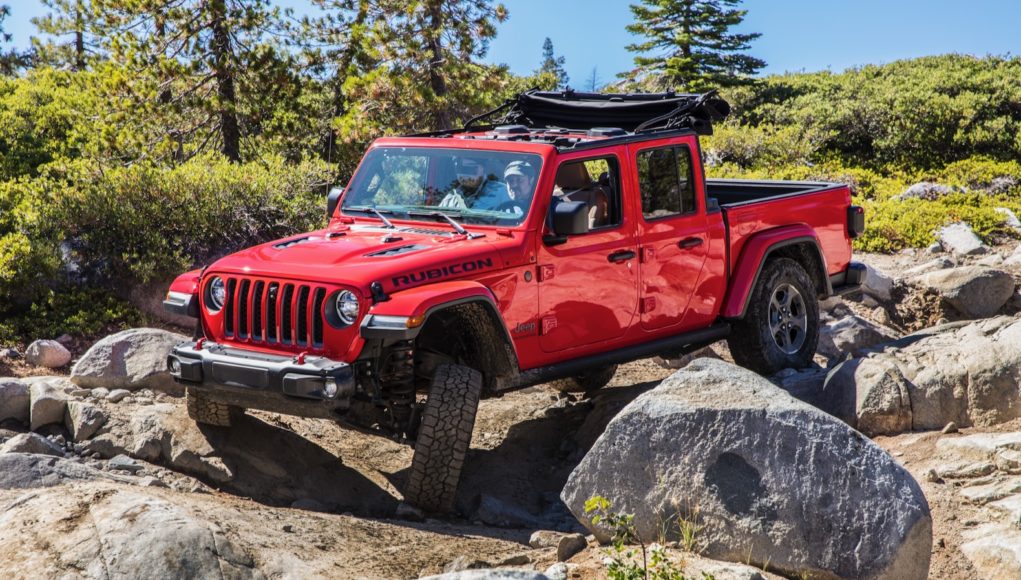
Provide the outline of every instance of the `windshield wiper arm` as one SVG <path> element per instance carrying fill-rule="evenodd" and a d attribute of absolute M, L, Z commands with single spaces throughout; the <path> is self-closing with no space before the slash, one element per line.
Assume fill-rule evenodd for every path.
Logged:
<path fill-rule="evenodd" d="M 465 236 L 469 238 L 481 237 L 484 234 L 472 234 L 467 230 L 457 221 L 445 212 L 437 211 L 428 212 L 422 211 L 409 211 L 408 216 L 416 216 L 439 217 L 445 220 L 453 227 L 457 234 Z M 450 210 L 454 212 L 458 210 Z"/>
<path fill-rule="evenodd" d="M 342 210 L 366 213 L 372 213 L 381 220 L 386 228 L 391 229 L 396 229 L 396 226 L 383 215 L 383 212 L 393 214 L 392 210 L 383 210 L 381 211 L 373 207 L 365 206 L 353 206 L 349 207 L 343 207 Z"/>

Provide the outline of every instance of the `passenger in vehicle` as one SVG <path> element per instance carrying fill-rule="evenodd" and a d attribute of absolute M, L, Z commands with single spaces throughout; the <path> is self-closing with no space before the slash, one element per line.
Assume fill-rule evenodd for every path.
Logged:
<path fill-rule="evenodd" d="M 483 163 L 473 159 L 465 158 L 458 161 L 456 168 L 457 181 L 453 190 L 444 196 L 438 207 L 462 209 L 496 210 L 508 203 L 511 199 L 506 183 L 486 176 Z"/>
<path fill-rule="evenodd" d="M 507 185 L 511 199 L 510 208 L 515 213 L 524 213 L 530 206 L 534 190 L 534 170 L 530 164 L 524 161 L 511 161 L 504 170 L 504 180 Z"/>

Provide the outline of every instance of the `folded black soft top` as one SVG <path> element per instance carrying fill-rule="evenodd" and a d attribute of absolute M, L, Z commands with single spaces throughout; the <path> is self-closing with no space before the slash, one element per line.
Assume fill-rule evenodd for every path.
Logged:
<path fill-rule="evenodd" d="M 600 127 L 619 128 L 629 132 L 647 130 L 688 127 L 701 134 L 712 134 L 712 122 L 724 119 L 730 112 L 729 104 L 713 92 L 700 94 L 655 93 L 619 94 L 586 93 L 573 91 L 549 92 L 530 90 L 511 100 L 503 122 L 523 125 L 534 128 L 559 128 L 587 130 Z"/>

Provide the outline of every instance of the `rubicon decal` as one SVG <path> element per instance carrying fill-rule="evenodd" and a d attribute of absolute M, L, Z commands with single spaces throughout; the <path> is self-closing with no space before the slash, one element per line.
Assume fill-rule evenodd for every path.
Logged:
<path fill-rule="evenodd" d="M 424 270 L 406 275 L 396 276 L 392 277 L 392 283 L 395 288 L 420 283 L 429 280 L 434 280 L 482 270 L 493 267 L 493 260 L 490 258 L 485 258 L 452 265 Z"/>

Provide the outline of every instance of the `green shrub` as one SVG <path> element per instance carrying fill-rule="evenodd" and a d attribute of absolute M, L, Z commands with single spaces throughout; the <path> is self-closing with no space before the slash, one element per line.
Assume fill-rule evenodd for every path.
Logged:
<path fill-rule="evenodd" d="M 901 201 L 890 199 L 881 201 L 869 200 L 860 201 L 866 213 L 866 229 L 863 235 L 855 241 L 855 249 L 870 252 L 890 252 L 912 247 L 918 248 L 928 246 L 936 240 L 936 232 L 942 226 L 958 221 L 967 222 L 979 237 L 988 242 L 998 235 L 1016 236 L 1015 232 L 1004 225 L 1004 216 L 993 209 L 998 206 L 1009 206 L 1018 212 L 1017 203 L 1001 198 L 994 198 L 981 194 L 967 194 L 957 193 L 932 201 L 909 198 Z"/>
<path fill-rule="evenodd" d="M 244 164 L 233 164 L 216 155 L 197 157 L 175 168 L 163 168 L 145 164 L 103 170 L 85 163 L 74 166 L 57 179 L 52 178 L 51 186 L 58 190 L 49 213 L 51 224 L 70 245 L 73 257 L 87 274 L 102 280 L 146 282 L 191 268 L 242 248 L 325 224 L 325 192 L 332 179 L 329 167 L 319 161 L 287 165 L 279 158 Z"/>
<path fill-rule="evenodd" d="M 127 328 L 149 324 L 153 322 L 134 307 L 105 290 L 65 288 L 58 290 L 50 290 L 25 311 L 0 318 L 0 344 L 26 343 L 36 338 L 56 338 L 64 334 L 93 338 Z"/>

